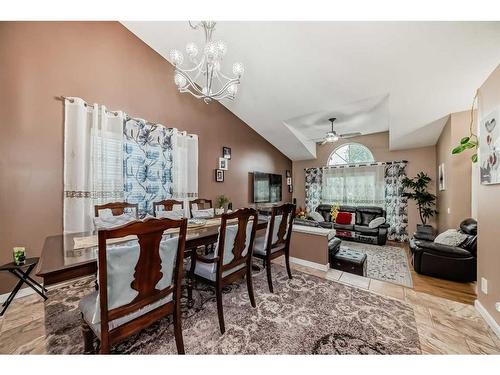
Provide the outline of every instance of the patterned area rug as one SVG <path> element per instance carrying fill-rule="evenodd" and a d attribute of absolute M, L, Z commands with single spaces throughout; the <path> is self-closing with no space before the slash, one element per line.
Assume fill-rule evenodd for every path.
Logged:
<path fill-rule="evenodd" d="M 397 284 L 407 287 L 412 288 L 413 284 L 406 252 L 403 248 L 388 245 L 382 246 L 348 241 L 342 240 L 341 248 L 347 248 L 367 254 L 367 277 Z"/>
<path fill-rule="evenodd" d="M 251 308 L 245 283 L 234 284 L 226 289 L 223 298 L 226 333 L 222 336 L 219 330 L 214 292 L 208 285 L 199 285 L 194 292 L 195 304 L 194 308 L 183 308 L 183 334 L 186 354 L 417 354 L 421 352 L 413 310 L 409 305 L 356 288 L 294 271 L 292 281 L 287 278 L 285 268 L 273 264 L 275 294 L 268 293 L 265 271 L 258 271 L 253 277 L 257 308 Z M 78 301 L 93 289 L 93 280 L 86 278 L 51 291 L 46 306 L 47 353 L 83 353 L 83 340 L 81 334 Z M 166 318 L 112 348 L 113 353 L 150 354 L 176 354 L 171 318 Z"/>

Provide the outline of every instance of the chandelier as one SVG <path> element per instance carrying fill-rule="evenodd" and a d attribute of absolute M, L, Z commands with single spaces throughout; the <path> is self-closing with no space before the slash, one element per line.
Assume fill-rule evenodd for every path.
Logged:
<path fill-rule="evenodd" d="M 175 49 L 170 52 L 170 59 L 175 68 L 175 74 L 174 81 L 180 93 L 189 93 L 198 99 L 202 99 L 207 103 L 213 100 L 217 100 L 225 99 L 234 100 L 242 74 L 244 73 L 244 67 L 242 63 L 237 62 L 233 64 L 232 71 L 235 77 L 230 77 L 221 72 L 221 63 L 227 51 L 227 45 L 221 40 L 213 41 L 213 35 L 215 28 L 216 22 L 212 21 L 202 21 L 195 24 L 189 22 L 190 27 L 195 30 L 202 28 L 205 35 L 205 44 L 201 52 L 195 43 L 188 43 L 186 46 L 186 52 L 191 64 L 191 68 L 181 68 L 184 58 L 182 52 Z M 200 85 L 196 82 L 202 82 Z"/>

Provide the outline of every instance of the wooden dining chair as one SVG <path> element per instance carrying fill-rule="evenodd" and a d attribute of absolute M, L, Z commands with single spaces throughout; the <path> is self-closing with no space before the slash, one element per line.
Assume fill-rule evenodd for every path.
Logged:
<path fill-rule="evenodd" d="M 273 293 L 273 289 L 271 269 L 271 260 L 284 255 L 286 267 L 289 279 L 292 279 L 289 261 L 290 240 L 292 232 L 293 221 L 295 217 L 295 205 L 288 203 L 278 206 L 272 207 L 271 215 L 269 219 L 265 236 L 256 238 L 254 248 L 254 256 L 263 260 L 265 269 L 266 267 L 268 284 L 270 292 Z"/>
<path fill-rule="evenodd" d="M 172 199 L 168 199 L 157 202 L 153 202 L 153 210 L 154 216 L 157 216 L 157 211 L 159 211 L 158 208 L 162 208 L 164 212 L 165 211 L 172 211 L 174 210 L 174 206 L 180 206 L 183 211 L 184 209 L 184 203 L 185 202 Z"/>
<path fill-rule="evenodd" d="M 113 216 L 116 216 L 121 215 L 125 213 L 125 209 L 128 208 L 133 209 L 135 213 L 135 218 L 138 218 L 138 204 L 133 204 L 125 202 L 111 202 L 113 203 L 109 203 L 101 205 L 96 205 L 94 206 L 95 210 L 95 217 L 99 217 L 99 212 L 100 210 L 109 209 L 111 210 Z"/>
<path fill-rule="evenodd" d="M 209 209 L 214 207 L 212 205 L 212 200 L 200 198 L 190 201 L 189 202 L 189 212 L 192 218 L 193 216 L 193 206 L 197 205 L 196 206 L 195 210 Z"/>
<path fill-rule="evenodd" d="M 145 222 L 135 222 L 118 229 L 98 231 L 98 268 L 99 290 L 84 297 L 80 302 L 79 306 L 82 313 L 82 328 L 85 352 L 93 352 L 93 338 L 97 337 L 100 347 L 99 353 L 109 353 L 110 346 L 138 332 L 164 317 L 173 314 L 174 332 L 178 354 L 184 354 L 184 349 L 181 325 L 180 303 L 184 253 L 187 228 L 187 219 L 178 220 L 158 219 Z M 109 245 L 106 240 L 126 237 L 135 234 L 139 240 Z M 161 239 L 165 230 L 179 228 L 179 235 L 166 239 Z"/>
<path fill-rule="evenodd" d="M 222 291 L 223 287 L 246 276 L 248 293 L 252 307 L 256 307 L 253 290 L 252 279 L 252 252 L 258 218 L 256 209 L 244 208 L 229 214 L 222 215 L 218 241 L 214 252 L 207 256 L 201 255 L 193 251 L 187 265 L 188 273 L 188 300 L 192 299 L 193 283 L 195 279 L 201 279 L 215 287 L 220 331 L 224 335 L 225 329 L 222 300 Z M 234 223 L 228 222 L 234 219 L 238 221 Z"/>

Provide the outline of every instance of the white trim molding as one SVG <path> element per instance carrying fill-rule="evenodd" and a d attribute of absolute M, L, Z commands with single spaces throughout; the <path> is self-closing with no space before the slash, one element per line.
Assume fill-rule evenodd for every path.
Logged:
<path fill-rule="evenodd" d="M 329 267 L 329 263 L 325 264 L 325 265 L 313 262 L 298 258 L 289 256 L 290 262 L 300 265 L 319 270 L 324 271 L 328 271 Z"/>
<path fill-rule="evenodd" d="M 489 326 L 494 332 L 500 340 L 500 326 L 484 307 L 480 302 L 480 301 L 476 299 L 474 305 L 476 309 Z"/>

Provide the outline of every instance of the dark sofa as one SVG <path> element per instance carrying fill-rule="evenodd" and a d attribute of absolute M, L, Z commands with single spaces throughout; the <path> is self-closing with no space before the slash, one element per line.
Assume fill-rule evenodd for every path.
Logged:
<path fill-rule="evenodd" d="M 432 241 L 422 240 L 414 237 L 411 241 L 410 245 L 413 255 L 413 264 L 415 271 L 421 274 L 442 278 L 455 281 L 466 282 L 475 281 L 477 276 L 477 224 L 476 220 L 470 218 L 463 221 L 460 225 L 460 231 L 470 236 L 461 246 L 457 247 L 438 244 Z"/>
<path fill-rule="evenodd" d="M 325 204 L 317 206 L 316 211 L 322 215 L 325 220 L 325 223 L 320 223 L 321 226 L 327 226 L 336 230 L 336 237 L 358 242 L 373 243 L 379 245 L 385 245 L 386 242 L 389 225 L 385 223 L 376 228 L 369 228 L 370 221 L 377 217 L 382 217 L 386 218 L 386 212 L 383 208 L 371 206 L 360 206 L 356 207 L 352 206 L 340 206 L 339 211 L 352 213 L 355 217 L 355 223 L 343 225 L 343 224 L 332 223 L 330 211 L 331 211 L 331 205 Z"/>

